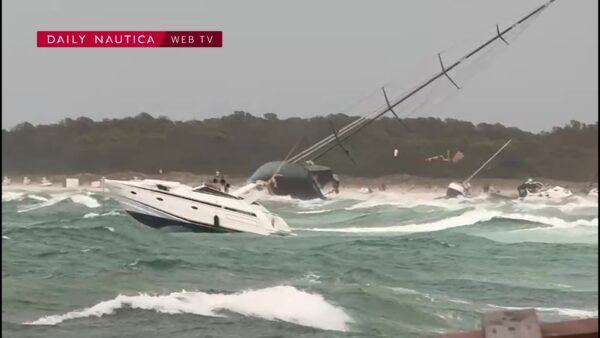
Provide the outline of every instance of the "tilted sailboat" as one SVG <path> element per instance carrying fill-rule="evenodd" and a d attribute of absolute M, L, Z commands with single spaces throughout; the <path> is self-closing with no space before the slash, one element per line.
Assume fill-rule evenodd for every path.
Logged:
<path fill-rule="evenodd" d="M 471 193 L 470 187 L 471 189 L 470 181 L 483 169 L 505 148 L 510 144 L 511 140 L 509 140 L 500 148 L 487 160 L 474 172 L 465 180 L 461 182 L 451 182 L 448 187 L 446 193 L 446 198 L 452 198 L 460 196 L 465 197 L 470 197 Z"/>
<path fill-rule="evenodd" d="M 391 112 L 399 123 L 404 124 L 395 110 L 396 107 L 401 108 L 425 89 L 441 81 L 447 81 L 456 89 L 460 89 L 459 85 L 453 78 L 453 73 L 478 56 L 502 45 L 509 46 L 509 35 L 541 13 L 545 9 L 556 0 L 550 0 L 505 29 L 501 30 L 499 26 L 495 26 L 496 31 L 493 36 L 450 64 L 445 64 L 440 53 L 438 57 L 440 70 L 435 74 L 396 99 L 389 99 L 385 87 L 381 87 L 383 105 L 371 112 L 364 114 L 337 131 L 332 125 L 332 134 L 321 140 L 287 160 L 266 163 L 257 169 L 249 178 L 250 183 L 264 181 L 268 178 L 275 177 L 273 188 L 268 190 L 274 195 L 288 195 L 302 199 L 325 198 L 322 190 L 327 184 L 335 183 L 333 171 L 329 168 L 324 166 L 316 166 L 314 162 L 332 150 L 338 147 L 353 161 L 348 150 L 343 146 L 343 142 L 363 129 L 385 114 Z"/>

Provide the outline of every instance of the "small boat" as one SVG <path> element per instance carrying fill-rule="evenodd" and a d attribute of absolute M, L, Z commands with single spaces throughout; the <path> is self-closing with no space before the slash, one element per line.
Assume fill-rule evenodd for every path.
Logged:
<path fill-rule="evenodd" d="M 371 187 L 362 187 L 358 190 L 360 193 L 369 194 L 373 192 L 373 191 Z"/>
<path fill-rule="evenodd" d="M 550 186 L 543 183 L 539 181 L 535 181 L 530 178 L 522 184 L 517 187 L 519 199 L 524 200 L 560 200 L 574 196 L 571 190 L 567 188 L 558 186 Z"/>
<path fill-rule="evenodd" d="M 45 177 L 43 177 L 40 184 L 42 186 L 51 186 L 54 184 L 50 181 Z"/>
<path fill-rule="evenodd" d="M 461 196 L 464 197 L 471 197 L 471 188 L 470 181 L 487 165 L 507 146 L 510 144 L 511 140 L 509 140 L 500 148 L 487 160 L 470 176 L 465 180 L 461 182 L 451 182 L 448 186 L 446 193 L 446 198 L 453 198 Z"/>
<path fill-rule="evenodd" d="M 451 182 L 448 186 L 446 192 L 446 198 L 453 198 L 461 196 L 463 197 L 467 197 L 471 196 L 471 189 L 470 191 L 471 186 L 469 182 Z"/>
<path fill-rule="evenodd" d="M 195 232 L 244 232 L 262 235 L 284 235 L 292 233 L 289 227 L 282 218 L 270 212 L 257 202 L 245 199 L 235 194 L 225 193 L 216 188 L 205 185 L 193 187 L 177 182 L 147 179 L 134 181 L 111 180 L 105 179 L 104 183 L 111 193 L 131 216 L 141 223 L 154 228 L 161 228 L 171 226 L 181 226 Z"/>

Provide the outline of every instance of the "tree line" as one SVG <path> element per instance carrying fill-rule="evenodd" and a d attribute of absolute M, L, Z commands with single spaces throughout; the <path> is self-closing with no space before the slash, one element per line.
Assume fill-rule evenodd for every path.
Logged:
<path fill-rule="evenodd" d="M 283 159 L 297 143 L 296 151 L 306 148 L 331 133 L 330 120 L 338 130 L 357 118 L 342 114 L 305 118 L 278 118 L 276 114 L 268 113 L 260 117 L 241 111 L 237 111 L 230 115 L 202 120 L 174 121 L 162 116 L 156 118 L 144 112 L 134 117 L 96 121 L 85 117 L 74 119 L 67 118 L 55 124 L 33 126 L 29 123 L 22 123 L 9 130 L 2 129 L 2 170 L 4 175 L 18 174 L 41 175 L 85 173 L 107 174 L 112 172 L 131 171 L 150 173 L 177 171 L 208 173 L 218 170 L 232 176 L 248 176 L 264 162 Z M 509 178 L 541 177 L 579 181 L 589 180 L 597 171 L 598 125 L 574 121 L 546 132 L 533 133 L 499 124 L 473 123 L 454 119 L 424 118 L 405 118 L 402 125 L 392 118 L 383 117 L 343 143 L 356 164 L 338 148 L 319 159 L 316 163 L 331 166 L 339 174 L 355 176 L 377 176 L 398 173 L 431 177 L 465 178 L 510 138 L 512 142 L 480 175 L 484 177 Z M 448 152 L 460 151 L 465 155 L 463 160 L 454 164 L 442 161 L 424 161 L 429 157 Z M 398 157 L 392 156 L 396 148 Z"/>

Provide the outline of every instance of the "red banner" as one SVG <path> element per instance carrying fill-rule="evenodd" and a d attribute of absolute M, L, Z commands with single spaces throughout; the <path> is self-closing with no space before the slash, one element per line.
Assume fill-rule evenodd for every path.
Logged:
<path fill-rule="evenodd" d="M 222 31 L 37 31 L 37 47 L 46 48 L 155 48 L 159 47 L 184 48 L 218 48 L 222 47 Z"/>

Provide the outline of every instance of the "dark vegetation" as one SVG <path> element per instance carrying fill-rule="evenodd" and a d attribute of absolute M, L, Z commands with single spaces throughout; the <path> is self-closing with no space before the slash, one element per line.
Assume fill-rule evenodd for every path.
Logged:
<path fill-rule="evenodd" d="M 164 117 L 155 118 L 145 112 L 130 118 L 95 121 L 88 118 L 66 119 L 57 124 L 35 126 L 25 122 L 9 130 L 2 130 L 2 174 L 68 174 L 86 172 L 102 174 L 120 171 L 132 171 L 155 173 L 159 170 L 204 173 L 220 170 L 232 176 L 248 176 L 265 161 L 284 159 L 298 141 L 297 153 L 332 132 L 327 119 L 332 120 L 338 129 L 357 118 L 341 114 L 324 117 L 279 119 L 275 114 L 270 113 L 261 118 L 244 112 L 236 112 L 231 115 L 199 121 L 172 121 Z M 481 173 L 481 177 L 513 178 L 540 177 L 580 181 L 589 180 L 597 169 L 598 123 L 587 125 L 574 121 L 563 127 L 555 127 L 552 131 L 535 134 L 499 124 L 476 124 L 452 119 L 422 118 L 404 119 L 407 129 L 391 118 L 384 118 L 377 121 L 344 143 L 356 161 L 355 166 L 338 147 L 320 159 L 316 163 L 328 165 L 341 174 L 356 176 L 375 176 L 401 173 L 420 176 L 461 178 L 467 176 L 500 147 L 509 137 L 513 140 L 506 150 Z M 429 156 L 445 154 L 447 150 L 460 150 L 465 154 L 464 160 L 456 164 L 423 161 Z M 399 149 L 399 157 L 393 158 L 393 149 Z"/>

